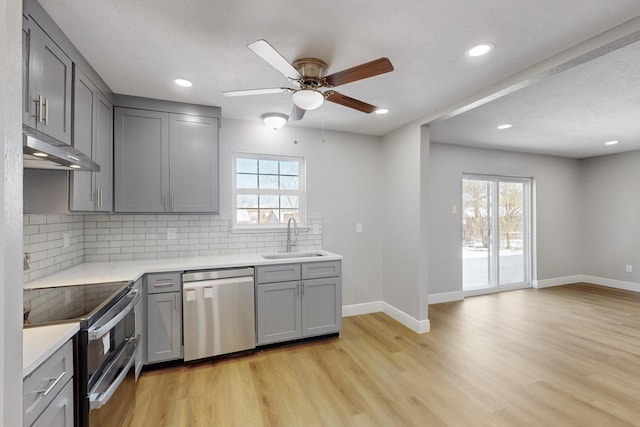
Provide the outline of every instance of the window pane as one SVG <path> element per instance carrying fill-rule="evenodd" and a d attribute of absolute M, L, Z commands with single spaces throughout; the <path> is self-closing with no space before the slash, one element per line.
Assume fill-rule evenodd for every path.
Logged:
<path fill-rule="evenodd" d="M 268 195 L 261 195 L 260 198 L 260 203 L 259 207 L 262 209 L 269 208 L 279 208 L 279 200 L 278 196 Z"/>
<path fill-rule="evenodd" d="M 258 188 L 257 185 L 257 179 L 258 175 L 248 174 L 237 174 L 236 183 L 237 188 Z"/>
<path fill-rule="evenodd" d="M 237 224 L 258 224 L 258 209 L 237 209 L 237 213 L 236 217 L 237 221 Z"/>
<path fill-rule="evenodd" d="M 298 177 L 296 176 L 280 176 L 280 189 L 298 189 Z"/>
<path fill-rule="evenodd" d="M 259 188 L 264 189 L 278 189 L 278 176 L 276 175 L 259 175 Z"/>
<path fill-rule="evenodd" d="M 278 161 L 268 160 L 259 160 L 259 173 L 262 174 L 278 174 Z"/>
<path fill-rule="evenodd" d="M 282 209 L 288 209 L 293 208 L 297 209 L 299 207 L 298 204 L 298 196 L 294 196 L 288 195 L 286 196 L 280 196 L 280 205 Z"/>
<path fill-rule="evenodd" d="M 287 210 L 282 209 L 280 215 L 280 219 L 282 223 L 287 223 L 289 219 L 293 217 L 297 221 L 299 221 L 298 212 L 298 210 L 294 209 L 285 209 Z"/>
<path fill-rule="evenodd" d="M 243 208 L 257 208 L 258 206 L 258 196 L 256 195 L 238 195 L 237 198 L 237 207 L 238 209 Z"/>
<path fill-rule="evenodd" d="M 257 159 L 236 159 L 236 173 L 250 173 L 257 174 Z"/>
<path fill-rule="evenodd" d="M 275 224 L 279 223 L 279 210 L 277 209 L 269 209 L 265 210 L 261 209 L 260 212 L 260 218 L 259 220 L 261 224 Z"/>
<path fill-rule="evenodd" d="M 281 161 L 280 164 L 280 174 L 283 175 L 299 175 L 298 168 L 298 162 L 293 162 Z"/>

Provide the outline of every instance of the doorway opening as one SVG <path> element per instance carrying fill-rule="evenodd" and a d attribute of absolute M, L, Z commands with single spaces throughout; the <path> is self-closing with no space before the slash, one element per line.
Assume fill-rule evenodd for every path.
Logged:
<path fill-rule="evenodd" d="M 462 182 L 462 243 L 463 289 L 465 296 L 469 296 L 500 291 L 530 287 L 531 265 L 530 258 L 531 202 L 531 179 L 473 175 L 464 175 Z"/>

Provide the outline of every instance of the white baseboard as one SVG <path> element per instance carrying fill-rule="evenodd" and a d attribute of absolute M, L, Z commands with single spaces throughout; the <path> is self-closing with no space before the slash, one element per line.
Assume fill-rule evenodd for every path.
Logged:
<path fill-rule="evenodd" d="M 430 331 L 430 323 L 428 319 L 420 321 L 414 318 L 400 310 L 389 304 L 385 302 L 383 304 L 383 312 L 390 317 L 394 319 L 415 332 L 421 334 L 426 333 Z"/>
<path fill-rule="evenodd" d="M 575 283 L 583 282 L 585 276 L 581 275 L 572 275 L 574 276 L 569 276 L 553 278 L 549 279 L 537 280 L 532 281 L 532 287 L 540 289 L 549 287 L 565 285 Z"/>
<path fill-rule="evenodd" d="M 375 301 L 371 302 L 356 304 L 346 305 L 342 307 L 342 316 L 347 317 L 372 313 L 383 312 L 383 301 Z"/>
<path fill-rule="evenodd" d="M 342 315 L 345 317 L 382 312 L 417 333 L 422 334 L 430 331 L 430 323 L 428 319 L 420 321 L 414 318 L 391 305 L 383 301 L 376 301 L 372 302 L 358 304 L 346 305 L 342 307 Z"/>
<path fill-rule="evenodd" d="M 598 285 L 608 287 L 619 289 L 632 291 L 636 292 L 640 292 L 640 284 L 638 283 L 598 277 L 595 276 L 583 275 L 581 280 L 584 282 Z"/>
<path fill-rule="evenodd" d="M 428 302 L 431 306 L 431 304 L 435 304 L 456 301 L 460 301 L 464 299 L 464 291 L 457 291 L 455 292 L 450 292 L 434 294 L 430 294 L 428 297 Z"/>

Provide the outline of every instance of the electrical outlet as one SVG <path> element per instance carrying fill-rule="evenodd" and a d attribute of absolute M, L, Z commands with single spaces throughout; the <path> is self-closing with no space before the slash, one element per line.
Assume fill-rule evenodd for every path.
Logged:
<path fill-rule="evenodd" d="M 632 265 L 628 264 L 627 263 L 625 270 L 627 273 L 631 273 L 633 268 Z"/>
<path fill-rule="evenodd" d="M 456 205 L 452 205 L 452 207 L 451 211 L 452 215 L 456 215 L 457 213 L 457 207 Z"/>
<path fill-rule="evenodd" d="M 320 225 L 318 224 L 313 224 L 312 227 L 312 234 L 316 235 L 320 234 Z"/>
<path fill-rule="evenodd" d="M 70 234 L 69 232 L 65 232 L 64 234 L 63 232 L 63 247 L 66 248 L 70 246 Z"/>
<path fill-rule="evenodd" d="M 167 239 L 170 240 L 176 239 L 176 228 L 168 228 L 167 231 Z"/>

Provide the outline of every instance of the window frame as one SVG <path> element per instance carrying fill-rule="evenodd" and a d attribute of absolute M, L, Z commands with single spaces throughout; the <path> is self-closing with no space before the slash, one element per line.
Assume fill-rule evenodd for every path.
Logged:
<path fill-rule="evenodd" d="M 261 231 L 271 230 L 280 231 L 287 228 L 287 223 L 275 223 L 238 224 L 237 219 L 237 196 L 243 194 L 258 195 L 294 195 L 298 196 L 298 218 L 297 223 L 299 228 L 305 228 L 307 224 L 306 209 L 306 158 L 301 156 L 276 155 L 272 155 L 252 153 L 234 152 L 232 155 L 232 222 L 231 230 L 250 231 L 250 230 Z M 237 160 L 240 159 L 279 161 L 298 162 L 298 190 L 271 189 L 253 189 L 237 188 Z M 278 172 L 278 177 L 281 176 Z"/>

